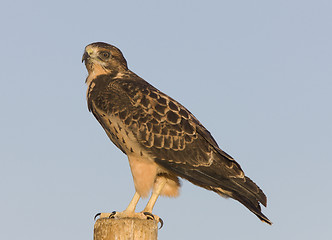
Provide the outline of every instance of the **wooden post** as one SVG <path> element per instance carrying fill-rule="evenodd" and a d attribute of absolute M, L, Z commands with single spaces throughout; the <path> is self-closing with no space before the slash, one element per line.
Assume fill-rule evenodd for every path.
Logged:
<path fill-rule="evenodd" d="M 158 225 L 157 221 L 153 220 L 142 219 L 132 218 L 114 219 L 110 218 L 101 218 L 96 221 L 94 228 L 94 240 L 157 240 L 158 229 Z"/>

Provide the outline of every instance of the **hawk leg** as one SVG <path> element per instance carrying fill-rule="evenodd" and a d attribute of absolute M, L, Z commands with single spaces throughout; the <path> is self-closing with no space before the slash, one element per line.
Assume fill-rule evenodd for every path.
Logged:
<path fill-rule="evenodd" d="M 155 204 L 160 194 L 167 182 L 167 179 L 163 177 L 159 177 L 161 178 L 157 178 L 156 180 L 152 194 L 147 204 L 142 213 L 146 215 L 148 219 L 153 219 L 161 223 L 160 229 L 161 229 L 163 225 L 163 221 L 159 216 L 155 215 L 152 214 L 152 211 Z"/>
<path fill-rule="evenodd" d="M 157 193 L 153 193 L 144 211 L 137 213 L 135 211 L 137 204 L 140 198 L 140 196 L 138 192 L 136 192 L 128 206 L 124 211 L 120 212 L 113 211 L 112 213 L 99 213 L 94 217 L 100 216 L 100 218 L 118 218 L 116 219 L 125 218 L 132 218 L 145 219 L 156 220 L 156 221 L 161 223 L 161 227 L 160 228 L 163 226 L 163 222 L 161 218 L 159 216 L 151 214 L 152 210 L 152 209 L 161 191 L 163 186 L 165 185 L 166 181 L 162 184 L 161 188 L 158 192 L 158 195 Z M 158 186 L 158 190 L 160 188 L 159 184 Z"/>
<path fill-rule="evenodd" d="M 147 219 L 154 220 L 161 223 L 160 229 L 163 225 L 163 221 L 159 216 L 155 215 L 152 214 L 152 211 L 155 204 L 159 196 L 167 182 L 167 179 L 163 177 L 159 177 L 161 178 L 157 178 L 154 187 L 152 194 L 146 206 L 142 212 L 136 213 L 135 210 L 138 202 L 140 198 L 140 196 L 138 192 L 136 192 L 128 206 L 124 211 L 120 212 L 104 213 L 97 214 L 95 217 L 100 216 L 100 218 L 118 218 L 116 219 L 125 218 L 132 218 Z"/>
<path fill-rule="evenodd" d="M 150 198 L 146 206 L 143 211 L 143 212 L 147 212 L 152 213 L 153 208 L 160 194 L 167 182 L 167 179 L 163 177 L 159 177 L 161 178 L 157 178 L 154 187 L 154 189 Z"/>
<path fill-rule="evenodd" d="M 146 219 L 147 218 L 140 215 L 143 215 L 139 213 L 135 213 L 136 206 L 140 198 L 140 196 L 137 191 L 135 193 L 131 201 L 126 209 L 122 212 L 117 212 L 115 211 L 111 213 L 102 213 L 100 214 L 100 218 L 138 218 L 142 219 L 142 218 Z"/>

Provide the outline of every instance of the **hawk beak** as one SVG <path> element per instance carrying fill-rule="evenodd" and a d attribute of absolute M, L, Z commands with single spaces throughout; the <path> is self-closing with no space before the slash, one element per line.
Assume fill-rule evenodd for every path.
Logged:
<path fill-rule="evenodd" d="M 88 53 L 88 52 L 85 51 L 82 57 L 82 63 L 87 60 L 90 56 Z"/>

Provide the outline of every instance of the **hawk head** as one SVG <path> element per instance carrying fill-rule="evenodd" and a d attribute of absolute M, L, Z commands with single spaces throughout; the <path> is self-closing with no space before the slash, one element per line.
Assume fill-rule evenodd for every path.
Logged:
<path fill-rule="evenodd" d="M 120 50 L 114 46 L 106 43 L 100 42 L 97 42 L 90 44 L 85 47 L 85 51 L 82 58 L 82 63 L 84 61 L 89 74 L 110 74 L 108 73 L 115 74 L 120 73 L 124 71 L 128 70 L 127 63 Z"/>

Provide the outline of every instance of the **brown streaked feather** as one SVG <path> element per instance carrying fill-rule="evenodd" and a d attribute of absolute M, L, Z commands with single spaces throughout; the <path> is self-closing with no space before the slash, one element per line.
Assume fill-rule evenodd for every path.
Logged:
<path fill-rule="evenodd" d="M 210 134 L 189 111 L 173 99 L 164 94 L 137 76 L 133 74 L 131 78 L 119 80 L 113 80 L 106 84 L 107 75 L 103 75 L 93 82 L 97 85 L 90 91 L 91 99 L 97 108 L 102 110 L 109 114 L 116 116 L 123 120 L 127 120 L 128 131 L 132 131 L 142 146 L 155 154 L 164 156 L 165 161 L 182 162 L 198 168 L 200 165 L 204 166 L 210 161 L 216 161 L 213 166 L 220 171 L 213 173 L 224 177 L 243 177 L 243 173 L 239 165 L 219 148 L 215 141 Z M 160 102 L 164 103 L 165 107 L 161 112 L 160 108 Z M 212 159 L 208 157 L 213 153 L 216 157 Z M 223 175 L 219 172 L 224 168 Z"/>

